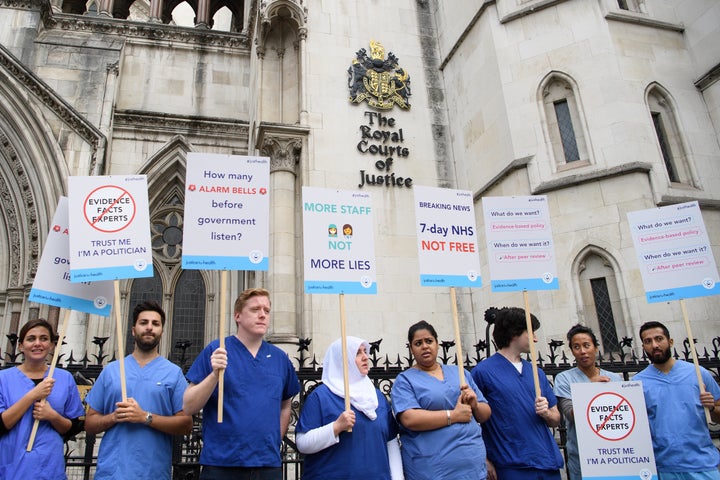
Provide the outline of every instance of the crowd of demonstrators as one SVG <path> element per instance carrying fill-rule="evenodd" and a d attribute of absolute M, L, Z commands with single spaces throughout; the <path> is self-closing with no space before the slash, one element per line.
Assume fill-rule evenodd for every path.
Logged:
<path fill-rule="evenodd" d="M 532 364 L 522 357 L 530 352 L 540 321 L 530 314 L 530 332 L 523 308 L 492 309 L 496 352 L 461 377 L 459 367 L 438 363 L 439 342 L 435 328 L 424 320 L 409 327 L 407 340 L 414 363 L 394 380 L 389 401 L 370 380 L 369 343 L 352 336 L 337 340 L 329 346 L 323 361 L 322 382 L 305 398 L 295 431 L 298 450 L 304 454 L 303 478 L 307 480 L 559 480 L 564 463 L 552 430 L 564 420 L 567 432 L 568 480 L 582 479 L 571 393 L 572 383 L 619 382 L 623 377 L 598 367 L 598 340 L 591 329 L 578 323 L 567 332 L 567 341 L 577 366 L 556 375 L 553 388 L 542 369 L 537 368 L 537 387 Z M 87 396 L 86 430 L 93 434 L 104 432 L 94 479 L 169 479 L 171 474 L 171 436 L 189 433 L 193 414 L 203 410 L 201 480 L 282 480 L 280 448 L 291 421 L 291 400 L 301 390 L 295 370 L 286 352 L 264 341 L 270 322 L 270 293 L 257 287 L 241 293 L 234 304 L 237 333 L 225 339 L 225 349 L 214 339 L 198 356 L 186 374 L 158 353 L 166 315 L 155 302 L 142 302 L 133 311 L 134 352 L 125 358 L 128 398 L 122 399 L 118 361 L 105 367 Z M 60 369 L 49 379 L 47 360 L 57 336 L 46 320 L 32 320 L 21 329 L 18 342 L 24 363 L 0 372 L 0 480 L 20 478 L 64 479 L 63 436 L 76 434 L 82 426 L 83 407 L 71 374 Z M 703 386 L 699 386 L 694 365 L 672 357 L 673 338 L 660 322 L 646 322 L 638 331 L 650 365 L 632 378 L 642 383 L 659 480 L 720 480 L 720 454 L 712 441 L 705 418 L 707 410 L 713 422 L 720 423 L 720 386 L 709 371 L 700 369 Z M 224 420 L 219 422 L 219 377 L 224 370 Z M 34 421 L 40 421 L 34 448 L 25 451 Z"/>

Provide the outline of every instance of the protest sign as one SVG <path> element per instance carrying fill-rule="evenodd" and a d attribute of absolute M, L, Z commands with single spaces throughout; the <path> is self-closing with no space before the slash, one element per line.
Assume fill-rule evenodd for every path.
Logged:
<path fill-rule="evenodd" d="M 548 204 L 546 196 L 520 196 L 516 197 L 486 197 L 482 198 L 491 281 L 491 288 L 493 292 L 558 289 L 557 271 Z"/>
<path fill-rule="evenodd" d="M 603 480 L 637 478 L 643 480 L 657 480 L 657 474 L 642 386 L 640 382 L 605 382 L 575 383 L 571 385 L 572 402 L 579 449 L 579 455 L 583 479 Z"/>
<path fill-rule="evenodd" d="M 316 294 L 346 293 L 351 294 L 377 294 L 374 242 L 374 226 L 370 193 L 329 189 L 313 187 L 303 187 L 302 191 L 305 289 L 305 293 Z"/>
<path fill-rule="evenodd" d="M 470 191 L 420 186 L 413 186 L 414 196 L 421 286 L 478 287 L 482 285 L 478 252 L 473 197 Z"/>
<path fill-rule="evenodd" d="M 630 212 L 627 215 L 648 303 L 660 302 L 712 295 L 720 293 L 720 279 L 698 202 L 696 201 L 645 210 Z"/>
<path fill-rule="evenodd" d="M 190 152 L 187 159 L 182 266 L 186 269 L 230 270 L 254 270 L 267 271 L 269 266 L 269 158 L 261 157 L 199 153 Z"/>
<path fill-rule="evenodd" d="M 76 282 L 148 277 L 153 277 L 146 175 L 130 175 L 126 176 L 107 176 L 69 177 L 68 183 L 69 189 L 69 225 L 71 233 L 69 241 L 70 281 Z"/>
<path fill-rule="evenodd" d="M 69 236 L 68 198 L 61 197 L 52 220 L 52 226 L 48 235 L 29 296 L 30 301 L 109 317 L 111 309 L 110 301 L 113 295 L 113 287 L 112 282 L 70 282 Z"/>

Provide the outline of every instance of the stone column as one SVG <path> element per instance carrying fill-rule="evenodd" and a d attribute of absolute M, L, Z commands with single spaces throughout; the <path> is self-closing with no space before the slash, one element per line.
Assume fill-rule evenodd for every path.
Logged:
<path fill-rule="evenodd" d="M 199 0 L 196 14 L 196 18 L 195 27 L 200 28 L 211 29 L 210 8 L 210 0 Z"/>
<path fill-rule="evenodd" d="M 299 42 L 299 69 L 298 76 L 300 103 L 299 108 L 300 112 L 300 116 L 299 120 L 301 125 L 307 125 L 308 121 L 307 102 L 306 73 L 307 69 L 306 48 L 307 29 L 303 27 L 298 30 Z"/>
<path fill-rule="evenodd" d="M 113 17 L 112 13 L 114 6 L 114 0 L 100 0 L 100 4 L 98 12 L 98 16 Z"/>
<path fill-rule="evenodd" d="M 164 4 L 163 0 L 151 0 L 150 4 L 149 23 L 162 23 L 162 14 L 163 4 Z"/>
<path fill-rule="evenodd" d="M 272 309 L 273 315 L 269 340 L 275 343 L 298 343 L 298 316 L 297 307 L 298 289 L 303 286 L 297 281 L 298 277 L 297 267 L 298 259 L 296 232 L 296 178 L 303 145 L 308 130 L 293 126 L 269 126 L 261 123 L 257 145 L 262 155 L 270 157 L 271 165 L 270 190 L 273 198 L 270 215 L 270 263 L 268 275 L 268 285 L 273 301 Z"/>

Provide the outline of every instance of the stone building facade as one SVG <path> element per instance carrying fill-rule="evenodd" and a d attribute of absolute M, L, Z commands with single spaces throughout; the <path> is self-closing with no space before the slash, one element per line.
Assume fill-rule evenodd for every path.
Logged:
<path fill-rule="evenodd" d="M 232 272 L 227 305 L 248 285 L 271 289 L 274 316 L 269 339 L 293 352 L 300 338 L 313 338 L 311 349 L 320 354 L 341 331 L 338 297 L 303 294 L 301 187 L 311 186 L 371 192 L 374 204 L 378 295 L 348 296 L 345 302 L 348 333 L 374 340 L 383 338 L 383 351 L 405 352 L 407 326 L 421 319 L 432 322 L 445 340 L 453 338 L 449 290 L 419 286 L 412 185 L 442 186 L 474 192 L 484 287 L 458 290 L 457 301 L 463 344 L 469 347 L 485 336 L 483 313 L 489 306 L 522 305 L 522 295 L 490 292 L 481 203 L 483 196 L 548 195 L 561 289 L 529 293 L 530 307 L 544 324 L 538 334 L 542 345 L 563 338 L 569 326 L 580 321 L 602 332 L 602 351 L 618 351 L 623 337 L 634 337 L 640 324 L 651 319 L 667 322 L 677 340 L 685 337 L 679 302 L 647 304 L 625 213 L 697 199 L 718 261 L 720 245 L 720 4 L 712 0 L 200 0 L 187 2 L 195 13 L 194 28 L 177 26 L 170 19 L 180 0 L 0 0 L 0 335 L 13 334 L 28 319 L 40 316 L 58 322 L 59 310 L 27 300 L 58 197 L 67 194 L 68 175 L 147 174 L 155 277 L 120 282 L 123 318 L 138 299 L 155 298 L 165 306 L 169 319 L 161 351 L 177 361 L 182 351 L 190 358 L 218 332 L 220 272 L 181 270 L 185 164 L 188 151 L 271 157 L 270 267 L 268 272 Z M 352 100 L 353 70 L 361 51 L 396 60 L 395 78 L 400 100 L 389 108 Z M 106 352 L 114 348 L 113 320 L 73 312 L 65 350 L 76 358 L 104 343 Z M 687 311 L 700 345 L 708 347 L 720 324 L 720 297 L 687 300 Z M 218 11 L 231 15 L 230 31 L 211 30 Z M 4 340 L 0 347 L 2 358 L 13 346 Z"/>

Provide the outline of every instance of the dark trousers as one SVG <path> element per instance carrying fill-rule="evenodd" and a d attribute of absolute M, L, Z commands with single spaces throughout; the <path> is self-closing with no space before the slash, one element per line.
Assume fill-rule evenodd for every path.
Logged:
<path fill-rule="evenodd" d="M 228 467 L 202 466 L 202 470 L 200 476 L 200 480 L 282 480 L 282 469 L 279 467 L 256 467 L 252 468 L 238 467 Z"/>

